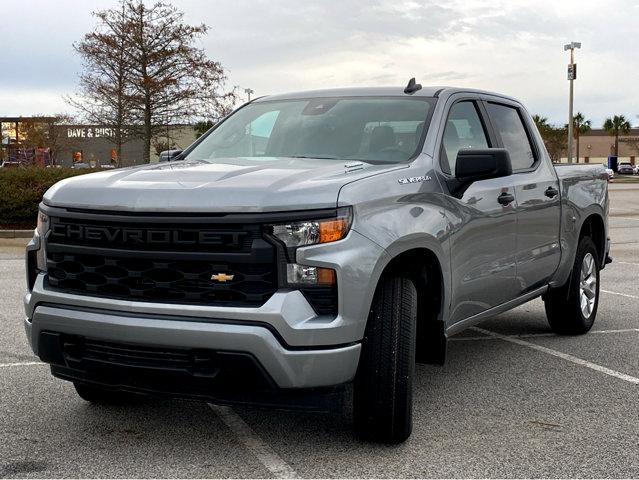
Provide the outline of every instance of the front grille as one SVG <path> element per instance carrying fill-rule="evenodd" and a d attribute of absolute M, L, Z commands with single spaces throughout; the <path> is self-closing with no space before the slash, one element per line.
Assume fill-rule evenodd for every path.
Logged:
<path fill-rule="evenodd" d="M 120 258 L 109 255 L 81 255 L 72 253 L 48 252 L 49 283 L 52 287 L 73 293 L 84 293 L 111 298 L 210 304 L 262 305 L 276 291 L 276 275 L 274 264 L 240 264 L 200 261 L 164 261 L 152 259 Z M 233 277 L 229 283 L 216 283 L 210 279 L 217 271 Z"/>
<path fill-rule="evenodd" d="M 256 359 L 248 353 L 186 348 L 140 345 L 107 341 L 51 332 L 41 332 L 39 344 L 41 348 L 40 355 L 45 361 L 59 367 L 64 367 L 71 374 L 100 383 L 122 385 L 165 392 L 205 394 L 221 389 L 234 391 L 271 389 L 274 385 L 270 377 Z"/>
<path fill-rule="evenodd" d="M 218 225 L 207 223 L 182 225 L 154 223 L 123 222 L 51 218 L 51 232 L 47 240 L 48 283 L 52 288 L 71 293 L 128 300 L 214 305 L 259 307 L 263 304 L 278 290 L 276 248 L 261 237 L 261 225 Z"/>
<path fill-rule="evenodd" d="M 171 349 L 122 344 L 79 338 L 66 338 L 63 343 L 65 355 L 68 361 L 92 361 L 147 368 L 160 368 L 168 370 L 189 370 L 194 369 L 196 364 L 201 364 L 210 360 L 210 355 L 199 354 L 183 349 Z"/>

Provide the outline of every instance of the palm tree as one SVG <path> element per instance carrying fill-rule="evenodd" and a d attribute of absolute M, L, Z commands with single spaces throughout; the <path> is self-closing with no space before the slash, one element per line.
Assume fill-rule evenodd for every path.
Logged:
<path fill-rule="evenodd" d="M 584 115 L 580 112 L 579 112 L 573 116 L 573 134 L 576 141 L 576 157 L 577 163 L 579 163 L 580 139 L 580 135 L 588 133 L 591 129 L 591 121 L 585 119 Z"/>
<path fill-rule="evenodd" d="M 610 135 L 615 137 L 614 151 L 614 155 L 618 157 L 618 151 L 619 135 L 621 134 L 625 135 L 629 133 L 631 127 L 630 122 L 626 119 L 624 115 L 615 115 L 614 117 L 606 119 L 603 125 L 604 130 L 606 130 Z"/>
<path fill-rule="evenodd" d="M 547 117 L 543 117 L 537 114 L 534 114 L 532 118 L 539 131 L 543 136 L 543 132 L 548 129 L 549 126 Z"/>
<path fill-rule="evenodd" d="M 566 133 L 568 129 L 554 126 L 549 123 L 547 118 L 540 115 L 533 115 L 533 120 L 538 130 L 542 137 L 545 147 L 553 162 L 558 162 L 566 149 Z"/>

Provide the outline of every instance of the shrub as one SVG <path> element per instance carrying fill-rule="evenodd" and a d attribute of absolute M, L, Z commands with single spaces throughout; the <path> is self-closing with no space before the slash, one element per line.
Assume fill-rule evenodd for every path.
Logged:
<path fill-rule="evenodd" d="M 58 181 L 68 177 L 89 173 L 94 170 L 88 169 L 76 170 L 68 168 L 44 168 L 31 167 L 27 168 L 0 168 L 0 229 L 30 229 L 35 227 L 37 218 L 38 206 L 46 190 Z"/>

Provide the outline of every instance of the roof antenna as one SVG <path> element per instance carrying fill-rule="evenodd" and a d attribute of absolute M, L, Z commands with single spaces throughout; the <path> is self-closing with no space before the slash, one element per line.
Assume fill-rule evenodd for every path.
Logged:
<path fill-rule="evenodd" d="M 414 77 L 409 80 L 409 81 L 407 85 L 404 90 L 404 93 L 409 94 L 411 94 L 421 89 L 423 85 L 419 84 L 416 84 L 416 81 Z"/>

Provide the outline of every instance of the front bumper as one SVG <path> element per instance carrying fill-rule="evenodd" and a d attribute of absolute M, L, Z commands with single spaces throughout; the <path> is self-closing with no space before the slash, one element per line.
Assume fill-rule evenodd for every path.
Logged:
<path fill-rule="evenodd" d="M 129 314 L 87 309 L 78 309 L 61 305 L 40 305 L 35 308 L 32 319 L 25 319 L 25 330 L 34 353 L 49 361 L 40 345 L 43 333 L 50 332 L 119 343 L 120 344 L 178 348 L 198 350 L 251 353 L 279 388 L 304 388 L 328 386 L 344 383 L 353 379 L 357 366 L 361 347 L 359 343 L 335 348 L 311 349 L 286 349 L 271 331 L 263 326 L 208 322 L 186 317 L 156 318 Z"/>
<path fill-rule="evenodd" d="M 377 280 L 385 262 L 386 251 L 355 231 L 351 231 L 346 239 L 336 243 L 303 248 L 298 251 L 297 261 L 306 265 L 331 267 L 337 271 L 339 307 L 337 316 L 317 315 L 301 292 L 280 290 L 259 308 L 228 307 L 131 301 L 71 294 L 48 287 L 46 274 L 37 274 L 24 300 L 26 316 L 25 327 L 33 351 L 39 356 L 39 344 L 43 331 L 131 345 L 246 353 L 254 358 L 278 387 L 284 389 L 314 388 L 342 384 L 350 381 L 355 377 L 369 307 Z M 39 242 L 32 242 L 27 250 L 37 249 Z"/>

